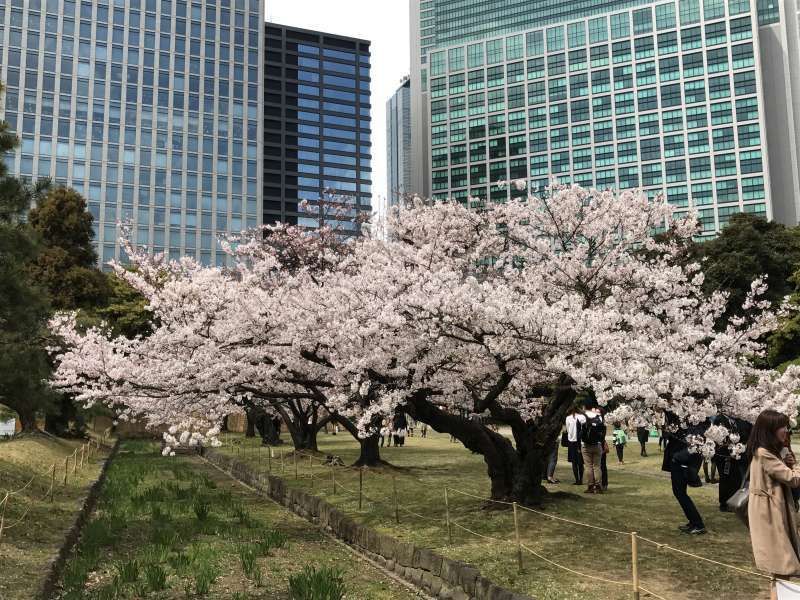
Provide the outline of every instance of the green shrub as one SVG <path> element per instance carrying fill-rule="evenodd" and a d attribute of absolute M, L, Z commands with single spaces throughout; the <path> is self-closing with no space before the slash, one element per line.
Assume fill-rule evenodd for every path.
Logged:
<path fill-rule="evenodd" d="M 239 554 L 240 560 L 244 574 L 251 580 L 254 572 L 257 568 L 256 559 L 256 552 L 254 548 L 250 546 L 243 545 L 239 547 Z"/>
<path fill-rule="evenodd" d="M 148 589 L 151 591 L 158 591 L 166 589 L 167 585 L 167 574 L 164 568 L 157 564 L 147 564 L 144 568 L 144 574 Z"/>
<path fill-rule="evenodd" d="M 211 564 L 204 562 L 202 562 L 195 566 L 195 593 L 202 596 L 207 595 L 210 591 L 211 587 L 217 578 L 219 574 L 216 568 Z"/>
<path fill-rule="evenodd" d="M 191 559 L 185 554 L 180 552 L 167 558 L 167 562 L 172 569 L 178 573 L 182 573 L 186 571 L 189 567 L 191 563 Z"/>
<path fill-rule="evenodd" d="M 133 559 L 125 562 L 118 562 L 116 565 L 118 576 L 121 583 L 133 583 L 138 580 L 140 572 L 140 567 L 137 559 Z"/>
<path fill-rule="evenodd" d="M 317 569 L 310 567 L 305 567 L 302 572 L 289 578 L 289 591 L 291 600 L 340 600 L 344 597 L 345 589 L 341 571 L 327 567 Z"/>
<path fill-rule="evenodd" d="M 282 548 L 286 546 L 288 539 L 287 535 L 278 530 L 272 529 L 264 529 L 257 540 L 256 544 L 258 552 L 261 556 L 268 556 L 272 550 L 278 548 Z"/>
<path fill-rule="evenodd" d="M 196 499 L 193 504 L 193 510 L 199 522 L 206 522 L 210 515 L 211 510 L 211 506 L 209 502 L 204 499 Z"/>

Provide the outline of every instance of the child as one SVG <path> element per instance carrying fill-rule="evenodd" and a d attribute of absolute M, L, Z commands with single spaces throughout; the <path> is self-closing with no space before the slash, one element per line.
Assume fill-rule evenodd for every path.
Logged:
<path fill-rule="evenodd" d="M 627 436 L 619 422 L 615 422 L 613 426 L 613 430 L 612 434 L 613 438 L 613 443 L 615 447 L 619 464 L 624 464 L 623 455 L 625 445 L 627 441 Z"/>

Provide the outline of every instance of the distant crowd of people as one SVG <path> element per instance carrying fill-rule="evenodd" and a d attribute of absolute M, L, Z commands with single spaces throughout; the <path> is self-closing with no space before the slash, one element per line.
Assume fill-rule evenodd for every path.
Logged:
<path fill-rule="evenodd" d="M 417 423 L 410 417 L 403 412 L 397 412 L 391 420 L 385 420 L 383 423 L 379 433 L 381 447 L 391 447 L 393 442 L 395 447 L 404 447 L 406 437 L 413 437 Z M 428 425 L 425 423 L 419 423 L 420 437 L 427 438 Z"/>

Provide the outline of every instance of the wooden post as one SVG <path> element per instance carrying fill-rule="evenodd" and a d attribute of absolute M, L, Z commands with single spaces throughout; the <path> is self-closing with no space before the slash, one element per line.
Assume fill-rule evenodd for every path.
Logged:
<path fill-rule="evenodd" d="M 281 472 L 282 474 L 285 473 L 285 462 L 284 453 L 282 449 L 281 450 L 280 454 L 281 464 Z"/>
<path fill-rule="evenodd" d="M 272 474 L 271 473 L 271 467 L 273 450 L 270 446 L 268 449 L 268 473 Z"/>
<path fill-rule="evenodd" d="M 294 464 L 295 479 L 297 480 L 299 478 L 298 475 L 297 453 L 297 451 L 296 450 L 293 454 Z"/>
<path fill-rule="evenodd" d="M 335 470 L 333 463 L 331 463 L 331 474 L 332 488 L 332 492 L 335 496 L 336 492 Z"/>
<path fill-rule="evenodd" d="M 395 515 L 396 524 L 400 524 L 398 498 L 396 482 L 396 478 L 394 475 L 392 476 L 393 490 L 394 507 Z"/>
<path fill-rule="evenodd" d="M 313 456 L 309 455 L 310 474 L 311 486 L 312 491 L 314 488 L 314 471 Z"/>
<path fill-rule="evenodd" d="M 50 493 L 49 495 L 51 504 L 54 500 L 54 492 L 56 472 L 56 467 L 55 462 L 52 466 L 52 471 L 51 482 Z"/>
<path fill-rule="evenodd" d="M 445 514 L 447 531 L 449 544 L 452 545 L 453 542 L 452 537 L 452 532 L 450 520 L 449 507 L 449 503 L 447 489 L 445 486 L 444 490 L 445 508 Z"/>
<path fill-rule="evenodd" d="M 363 468 L 359 468 L 359 489 L 358 506 L 359 512 L 362 508 L 362 502 L 363 480 Z"/>
<path fill-rule="evenodd" d="M 10 495 L 7 491 L 4 497 L 2 502 L 0 502 L 2 505 L 2 511 L 0 511 L 0 540 L 2 540 L 2 536 L 4 525 L 4 519 L 6 507 L 8 503 Z"/>
<path fill-rule="evenodd" d="M 80 467 L 83 468 L 84 464 L 85 445 L 80 446 L 81 454 Z"/>
<path fill-rule="evenodd" d="M 517 546 L 517 550 L 518 568 L 520 573 L 522 573 L 523 569 L 522 549 L 521 544 L 519 531 L 517 503 L 513 501 L 513 517 L 515 533 L 515 537 Z"/>
<path fill-rule="evenodd" d="M 638 562 L 638 541 L 637 532 L 632 532 L 631 535 L 632 568 L 633 600 L 639 600 L 640 596 Z"/>
<path fill-rule="evenodd" d="M 76 474 L 77 464 L 77 450 L 76 448 L 72 456 L 73 458 L 73 465 L 72 474 L 74 475 Z"/>
<path fill-rule="evenodd" d="M 69 467 L 69 456 L 67 456 L 64 461 L 64 467 L 65 471 L 64 474 L 63 485 L 66 486 L 67 484 L 68 473 Z"/>

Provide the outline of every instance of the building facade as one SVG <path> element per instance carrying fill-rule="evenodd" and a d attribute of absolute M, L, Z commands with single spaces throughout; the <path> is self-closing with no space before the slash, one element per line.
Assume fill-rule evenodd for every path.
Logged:
<path fill-rule="evenodd" d="M 268 23 L 266 29 L 264 115 L 263 222 L 267 224 L 279 221 L 315 228 L 324 222 L 342 230 L 354 232 L 359 231 L 358 218 L 370 216 L 371 208 L 371 157 L 370 42 L 363 40 Z"/>
<path fill-rule="evenodd" d="M 386 104 L 387 167 L 387 205 L 392 206 L 398 204 L 403 195 L 411 191 L 411 130 L 410 81 L 408 77 L 403 82 Z"/>
<path fill-rule="evenodd" d="M 84 194 L 95 220 L 95 238 L 101 262 L 120 257 L 117 222 L 129 222 L 135 242 L 174 258 L 188 254 L 207 264 L 224 264 L 225 258 L 217 243 L 217 236 L 261 224 L 262 155 L 263 3 L 259 0 L 126 0 L 10 0 L 0 5 L 0 78 L 7 86 L 0 113 L 21 138 L 21 147 L 9 159 L 10 172 L 33 179 L 47 176 Z"/>
<path fill-rule="evenodd" d="M 735 212 L 748 211 L 794 224 L 798 216 L 797 109 L 797 9 L 794 2 L 749 2 L 745 0 L 682 0 L 678 2 L 542 2 L 527 11 L 498 12 L 493 3 L 483 3 L 477 13 L 463 8 L 464 3 L 433 0 L 416 4 L 418 44 L 412 50 L 420 92 L 412 94 L 412 146 L 425 148 L 427 165 L 417 161 L 412 185 L 438 198 L 450 197 L 475 203 L 506 198 L 510 192 L 491 184 L 500 180 L 526 179 L 533 189 L 547 184 L 551 177 L 588 186 L 621 189 L 641 187 L 651 194 L 662 193 L 677 207 L 697 207 L 705 236 L 715 234 Z M 456 19 L 450 27 L 439 28 L 441 20 Z"/>

